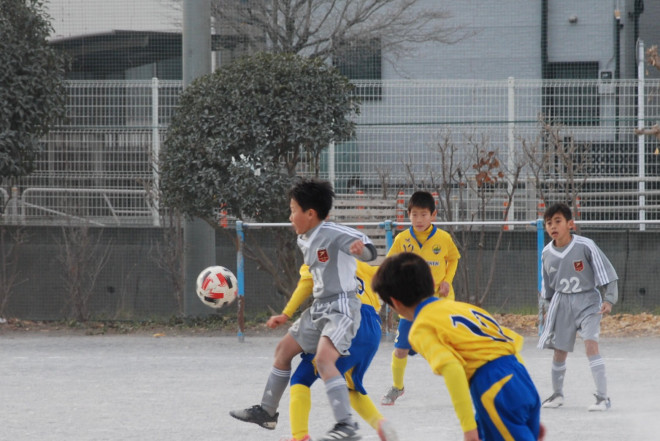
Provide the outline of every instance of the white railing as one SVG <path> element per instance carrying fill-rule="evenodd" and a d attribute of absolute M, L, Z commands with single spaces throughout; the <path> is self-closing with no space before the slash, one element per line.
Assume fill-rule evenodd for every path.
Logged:
<path fill-rule="evenodd" d="M 145 190 L 113 189 L 65 188 L 26 188 L 20 195 L 16 194 L 12 199 L 16 198 L 13 204 L 14 210 L 7 213 L 7 219 L 14 219 L 23 224 L 48 223 L 72 223 L 87 222 L 99 226 L 105 226 L 160 225 L 160 216 L 152 201 L 154 197 Z"/>
<path fill-rule="evenodd" d="M 349 142 L 337 142 L 322 159 L 322 178 L 332 179 L 338 194 L 351 195 L 360 189 L 369 197 L 378 197 L 384 192 L 393 199 L 400 190 L 409 195 L 415 187 L 433 190 L 444 164 L 439 151 L 441 143 L 452 143 L 456 150 L 455 164 L 461 164 L 465 175 L 470 174 L 475 146 L 497 153 L 505 173 L 504 184 L 488 203 L 489 220 L 498 220 L 511 185 L 506 185 L 509 171 L 521 153 L 523 143 L 537 143 L 541 152 L 548 145 L 538 121 L 539 113 L 554 117 L 565 143 L 576 145 L 580 158 L 589 164 L 575 175 L 576 180 L 587 179 L 588 185 L 581 189 L 582 212 L 591 220 L 642 219 L 660 219 L 660 169 L 659 140 L 651 136 L 639 137 L 634 130 L 660 122 L 660 80 L 617 80 L 604 83 L 599 80 L 522 80 L 510 78 L 498 81 L 441 80 L 360 82 L 362 91 L 376 91 L 379 95 L 365 100 L 358 118 L 356 138 Z M 54 129 L 44 140 L 44 151 L 37 162 L 35 172 L 15 183 L 20 196 L 12 197 L 4 189 L 5 221 L 10 221 L 8 203 L 23 204 L 22 223 L 58 221 L 70 214 L 65 198 L 76 199 L 76 210 L 102 222 L 123 225 L 157 224 L 158 200 L 147 196 L 158 186 L 157 159 L 182 86 L 178 81 L 72 81 L 68 82 L 69 95 L 68 122 Z M 526 218 L 537 209 L 538 197 L 529 168 L 524 168 L 508 219 Z M 474 192 L 463 190 L 461 195 L 458 186 L 449 198 L 468 216 L 481 202 Z M 299 165 L 299 174 L 312 174 L 312 166 L 304 162 Z M 568 90 L 582 98 L 573 100 L 562 93 Z M 557 176 L 546 176 L 549 181 L 558 182 Z M 94 211 L 106 210 L 102 216 Z"/>

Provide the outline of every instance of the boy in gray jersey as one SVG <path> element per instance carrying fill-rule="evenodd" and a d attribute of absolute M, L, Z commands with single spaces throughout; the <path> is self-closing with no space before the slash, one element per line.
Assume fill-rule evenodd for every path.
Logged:
<path fill-rule="evenodd" d="M 598 341 L 602 315 L 610 312 L 618 297 L 617 275 L 609 260 L 593 241 L 578 235 L 570 235 L 574 225 L 570 208 L 565 203 L 551 205 L 544 214 L 545 227 L 552 240 L 542 251 L 542 271 L 543 285 L 541 295 L 548 304 L 543 331 L 537 347 L 554 349 L 551 374 L 553 389 L 553 394 L 542 403 L 544 408 L 556 408 L 564 404 L 563 385 L 566 368 L 566 360 L 568 352 L 573 352 L 577 331 L 585 342 L 585 348 L 596 387 L 596 402 L 588 407 L 588 411 L 603 411 L 610 408 L 610 400 L 607 394 L 607 385 L 604 361 L 599 352 Z"/>
<path fill-rule="evenodd" d="M 334 193 L 330 183 L 316 180 L 303 180 L 289 191 L 291 214 L 289 218 L 298 236 L 298 243 L 303 255 L 304 263 L 308 265 L 314 281 L 313 303 L 292 326 L 276 347 L 274 361 L 260 404 L 246 409 L 231 411 L 230 415 L 240 420 L 255 423 L 265 428 L 273 430 L 277 423 L 279 402 L 290 379 L 292 358 L 301 352 L 314 353 L 318 372 L 325 384 L 325 388 L 337 423 L 322 440 L 338 440 L 353 441 L 361 439 L 351 414 L 348 390 L 344 377 L 335 366 L 338 357 L 349 354 L 348 349 L 359 327 L 361 301 L 357 298 L 356 263 L 355 258 L 369 262 L 377 257 L 376 249 L 367 236 L 354 229 L 324 221 L 331 209 Z"/>

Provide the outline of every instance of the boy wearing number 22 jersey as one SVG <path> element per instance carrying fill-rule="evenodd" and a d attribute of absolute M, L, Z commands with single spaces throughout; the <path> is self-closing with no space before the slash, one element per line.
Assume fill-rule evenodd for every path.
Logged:
<path fill-rule="evenodd" d="M 600 322 L 604 314 L 610 313 L 618 297 L 617 273 L 606 256 L 592 240 L 578 235 L 571 235 L 571 230 L 575 227 L 570 207 L 564 203 L 550 205 L 544 214 L 545 229 L 553 240 L 544 249 L 542 254 L 543 278 L 542 298 L 548 303 L 543 332 L 540 337 L 538 348 L 554 349 L 551 373 L 553 394 L 543 402 L 543 408 L 557 408 L 563 405 L 564 399 L 563 385 L 566 372 L 566 360 L 569 352 L 573 352 L 577 332 L 581 335 L 585 345 L 585 350 L 596 388 L 595 402 L 588 407 L 588 411 L 604 411 L 610 408 L 611 404 L 607 391 L 605 363 L 599 349 Z"/>
<path fill-rule="evenodd" d="M 381 265 L 373 280 L 372 287 L 384 301 L 404 317 L 413 322 L 408 336 L 412 348 L 426 359 L 434 373 L 443 376 L 464 434 L 464 441 L 531 441 L 544 438 L 544 431 L 540 423 L 541 402 L 537 391 L 519 355 L 523 340 L 520 335 L 500 325 L 487 311 L 470 304 L 434 297 L 433 279 L 428 266 L 421 257 L 411 253 L 401 253 L 386 259 Z"/>

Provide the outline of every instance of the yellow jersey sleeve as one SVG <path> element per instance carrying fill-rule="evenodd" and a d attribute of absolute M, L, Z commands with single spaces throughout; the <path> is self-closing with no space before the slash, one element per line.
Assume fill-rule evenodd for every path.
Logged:
<path fill-rule="evenodd" d="M 461 365 L 455 362 L 452 362 L 445 365 L 441 372 L 449 393 L 457 416 L 463 432 L 466 432 L 477 428 L 477 424 L 474 415 L 473 405 L 470 393 L 468 380 Z"/>
<path fill-rule="evenodd" d="M 460 257 L 460 253 L 451 236 L 448 232 L 443 232 L 445 246 L 447 250 L 446 259 L 447 264 L 446 269 L 444 280 L 451 284 L 452 284 L 457 270 L 458 264 Z"/>
<path fill-rule="evenodd" d="M 373 266 L 365 262 L 357 260 L 356 276 L 358 283 L 358 297 L 362 302 L 364 304 L 372 306 L 378 312 L 380 311 L 381 307 L 380 299 L 376 293 L 371 288 L 373 276 L 374 276 L 378 268 L 377 266 Z"/>
<path fill-rule="evenodd" d="M 300 306 L 308 297 L 312 295 L 313 287 L 313 279 L 308 266 L 304 264 L 300 266 L 300 278 L 296 287 L 291 297 L 284 308 L 283 313 L 291 318 Z"/>

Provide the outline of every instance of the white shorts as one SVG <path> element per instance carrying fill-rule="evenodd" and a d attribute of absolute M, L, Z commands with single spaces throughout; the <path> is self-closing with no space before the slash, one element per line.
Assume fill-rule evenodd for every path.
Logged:
<path fill-rule="evenodd" d="M 288 331 L 305 353 L 316 353 L 318 344 L 322 335 L 329 338 L 339 353 L 343 356 L 350 355 L 348 350 L 360 326 L 361 316 L 360 312 L 361 302 L 354 293 L 343 293 L 327 299 L 315 300 L 310 307 L 304 311 L 299 319 L 295 321 Z"/>
<path fill-rule="evenodd" d="M 555 293 L 546 316 L 550 319 L 555 319 L 552 328 L 552 332 L 545 341 L 544 348 L 556 349 L 568 352 L 573 352 L 577 333 L 579 333 L 583 340 L 589 340 L 598 341 L 602 316 L 600 310 L 602 301 L 600 293 L 596 292 L 588 292 L 590 293 L 570 294 Z"/>

